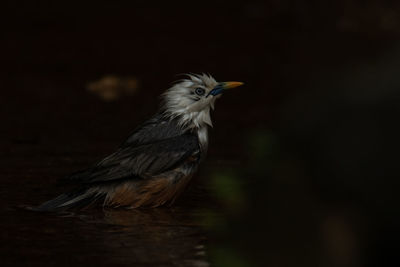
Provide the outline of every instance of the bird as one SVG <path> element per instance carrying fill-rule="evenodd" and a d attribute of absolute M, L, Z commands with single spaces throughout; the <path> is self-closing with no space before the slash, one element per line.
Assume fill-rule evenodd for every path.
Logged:
<path fill-rule="evenodd" d="M 137 127 L 123 143 L 112 153 L 86 169 L 74 173 L 62 179 L 73 185 L 73 189 L 37 206 L 31 209 L 38 211 L 63 211 L 75 208 L 80 209 L 86 208 L 95 203 L 102 203 L 103 207 L 118 208 L 133 208 L 146 207 L 153 208 L 165 205 L 172 205 L 178 197 L 185 189 L 199 165 L 204 160 L 208 147 L 208 128 L 212 126 L 210 111 L 214 109 L 216 101 L 226 90 L 240 86 L 243 82 L 218 82 L 209 74 L 188 74 L 182 79 L 175 82 L 161 96 L 162 101 L 159 110 L 153 116 Z"/>

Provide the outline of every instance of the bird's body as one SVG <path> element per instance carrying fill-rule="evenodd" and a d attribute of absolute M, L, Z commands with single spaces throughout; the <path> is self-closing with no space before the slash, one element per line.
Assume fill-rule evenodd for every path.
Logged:
<path fill-rule="evenodd" d="M 210 111 L 214 106 L 215 101 L 223 90 L 241 85 L 237 82 L 217 83 L 210 75 L 189 75 L 189 79 L 184 79 L 168 89 L 164 95 L 164 102 L 159 112 L 136 129 L 129 137 L 116 151 L 86 170 L 71 175 L 66 179 L 75 185 L 77 189 L 46 202 L 34 209 L 40 211 L 54 211 L 63 210 L 74 207 L 85 207 L 97 201 L 102 201 L 104 206 L 115 207 L 154 207 L 173 203 L 186 187 L 206 153 L 208 145 L 208 138 L 207 127 L 211 126 Z"/>

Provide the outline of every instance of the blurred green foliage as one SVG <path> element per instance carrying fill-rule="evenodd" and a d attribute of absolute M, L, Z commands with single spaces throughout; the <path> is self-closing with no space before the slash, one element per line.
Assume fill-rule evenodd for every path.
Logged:
<path fill-rule="evenodd" d="M 213 265 L 213 266 L 222 267 L 247 267 L 252 266 L 250 263 L 243 259 L 240 255 L 236 250 L 225 247 L 217 247 L 215 248 L 211 248 L 212 253 L 211 258 Z"/>
<path fill-rule="evenodd" d="M 210 181 L 210 186 L 212 189 L 216 198 L 222 202 L 225 208 L 229 209 L 231 211 L 240 211 L 245 205 L 246 199 L 246 195 L 243 182 L 240 178 L 237 172 L 235 172 L 232 170 L 223 170 L 213 174 Z"/>

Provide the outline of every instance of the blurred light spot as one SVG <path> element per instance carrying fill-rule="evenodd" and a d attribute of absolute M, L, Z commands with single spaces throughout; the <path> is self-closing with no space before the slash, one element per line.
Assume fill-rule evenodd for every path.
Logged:
<path fill-rule="evenodd" d="M 218 248 L 215 247 L 211 249 L 211 253 L 213 266 L 222 267 L 245 267 L 250 266 L 245 260 L 239 257 L 237 252 L 231 249 L 218 247 Z"/>
<path fill-rule="evenodd" d="M 334 266 L 357 266 L 358 250 L 357 239 L 353 230 L 349 222 L 345 216 L 335 215 L 331 215 L 325 219 L 322 225 L 322 232 L 323 240 L 329 256 L 329 261 L 334 263 Z"/>
<path fill-rule="evenodd" d="M 245 205 L 245 192 L 243 186 L 243 182 L 241 182 L 234 172 L 220 172 L 213 175 L 211 181 L 211 187 L 215 194 L 218 199 L 228 208 L 232 211 L 239 211 L 243 209 Z"/>
<path fill-rule="evenodd" d="M 202 225 L 205 229 L 219 232 L 223 232 L 227 227 L 227 223 L 226 218 L 219 214 L 210 210 L 205 210 L 203 211 L 202 212 Z"/>
<path fill-rule="evenodd" d="M 107 75 L 96 81 L 90 82 L 87 86 L 87 90 L 95 94 L 105 101 L 113 101 L 118 99 L 123 96 L 132 95 L 137 92 L 139 83 L 137 78 L 128 76 L 129 77 L 120 77 L 113 75 Z"/>

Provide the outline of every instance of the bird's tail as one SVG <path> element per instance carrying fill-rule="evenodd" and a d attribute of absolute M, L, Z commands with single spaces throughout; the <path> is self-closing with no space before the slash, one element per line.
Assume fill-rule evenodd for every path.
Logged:
<path fill-rule="evenodd" d="M 89 188 L 87 189 L 82 189 L 63 194 L 59 195 L 59 196 L 40 205 L 36 207 L 30 209 L 34 211 L 51 212 L 58 211 L 63 211 L 72 208 L 83 208 L 88 206 L 97 200 L 104 198 L 104 193 Z"/>

